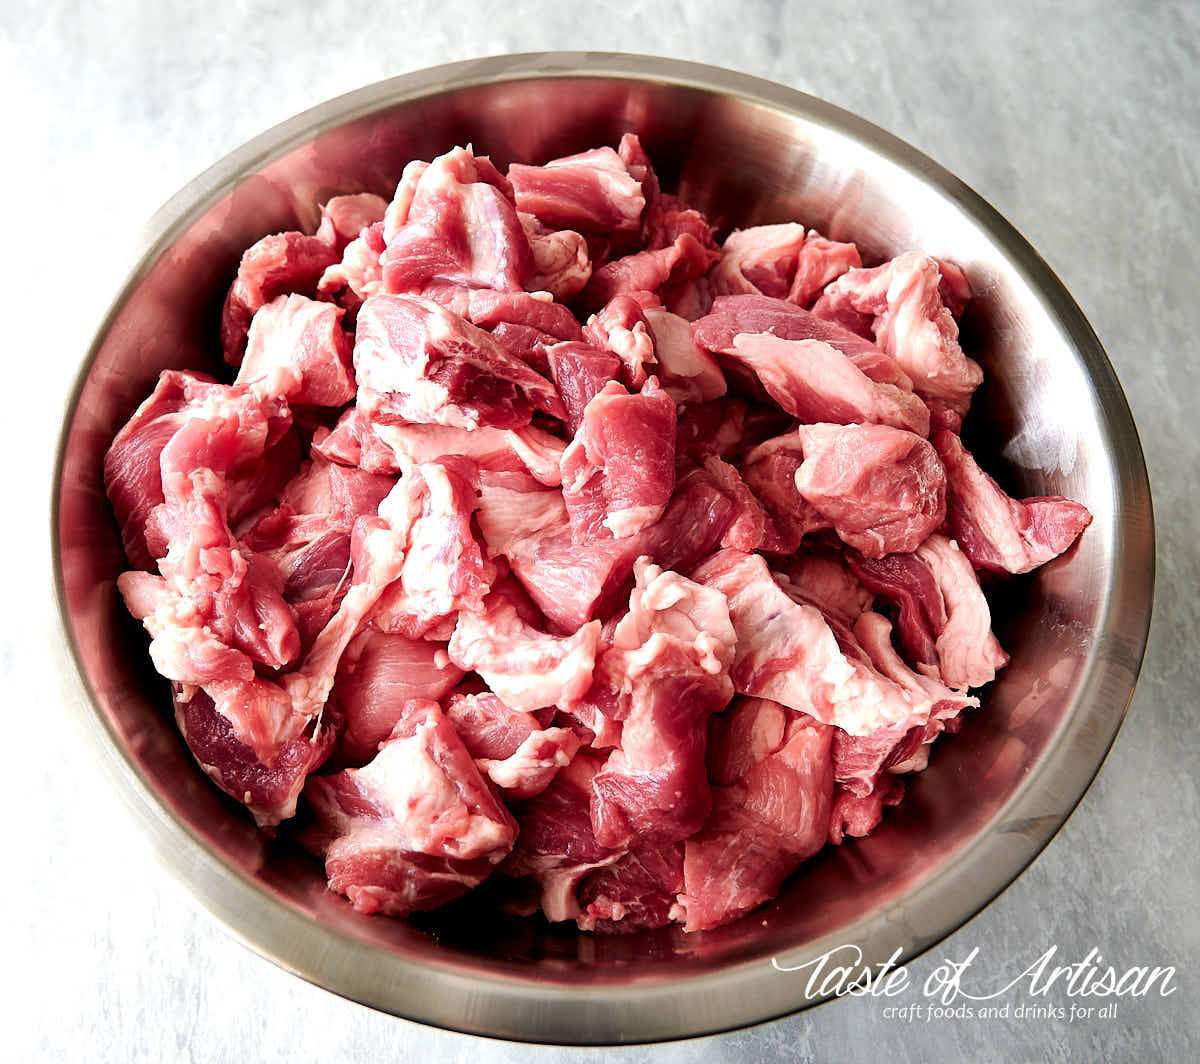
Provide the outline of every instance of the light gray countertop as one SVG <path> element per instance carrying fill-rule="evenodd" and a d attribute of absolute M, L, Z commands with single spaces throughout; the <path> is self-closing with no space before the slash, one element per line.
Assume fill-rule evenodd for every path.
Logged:
<path fill-rule="evenodd" d="M 9 605 L 0 615 L 0 663 L 7 720 L 6 809 L 4 1056 L 12 1060 L 210 1061 L 845 1060 L 1182 1060 L 1200 1035 L 1195 959 L 1200 951 L 1196 690 L 1200 504 L 1200 360 L 1196 337 L 1200 99 L 1200 5 L 787 3 L 782 0 L 570 3 L 535 0 L 386 4 L 154 3 L 123 0 L 105 6 L 9 0 L 0 14 L 0 82 L 7 100 L 3 288 L 10 309 L 3 374 L 10 402 L 3 431 L 11 513 L 3 528 Z M 1014 975 L 1054 943 L 1062 960 L 1081 960 L 1094 945 L 1119 969 L 1138 964 L 1178 967 L 1175 995 L 1119 1002 L 1117 1019 L 896 1021 L 873 999 L 846 999 L 741 1033 L 648 1048 L 576 1051 L 521 1047 L 427 1029 L 347 1002 L 271 966 L 228 938 L 157 865 L 84 753 L 50 675 L 45 503 L 58 406 L 108 293 L 103 280 L 153 209 L 200 170 L 252 135 L 312 104 L 381 77 L 446 61 L 493 53 L 582 47 L 657 53 L 733 67 L 820 95 L 906 138 L 963 178 L 1008 217 L 1058 272 L 1098 331 L 1126 389 L 1147 451 L 1158 522 L 1159 591 L 1150 648 L 1129 717 L 1099 777 L 1070 821 L 1033 866 L 986 911 L 911 966 L 914 980 L 979 946 L 979 968 Z"/>

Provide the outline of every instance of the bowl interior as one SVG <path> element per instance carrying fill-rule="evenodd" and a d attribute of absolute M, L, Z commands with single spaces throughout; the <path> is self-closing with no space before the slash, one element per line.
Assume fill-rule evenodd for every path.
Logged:
<path fill-rule="evenodd" d="M 160 850 L 212 909 L 251 945 L 308 978 L 372 1004 L 434 1023 L 511 1037 L 580 1042 L 670 1037 L 749 1022 L 804 1005 L 802 980 L 772 970 L 769 958 L 797 964 L 842 941 L 856 943 L 871 961 L 924 949 L 988 902 L 1038 851 L 1086 787 L 1119 724 L 1138 667 L 1149 601 L 1150 517 L 1140 450 L 1112 372 L 1075 305 L 1019 237 L 954 179 L 876 129 L 795 92 L 682 64 L 612 63 L 555 75 L 552 64 L 459 64 L 435 78 L 407 77 L 337 100 L 266 135 L 196 181 L 159 214 L 142 266 L 122 290 L 98 338 L 64 431 L 56 546 L 66 634 L 91 699 L 85 712 L 102 727 L 102 746 L 147 819 Z M 165 368 L 219 369 L 218 311 L 242 250 L 265 233 L 316 226 L 317 205 L 332 194 L 367 190 L 390 196 L 404 162 L 468 142 L 502 166 L 615 143 L 626 130 L 637 130 L 668 187 L 702 208 L 721 229 L 795 219 L 857 244 L 870 259 L 916 248 L 960 263 L 977 293 L 963 326 L 964 345 L 989 374 L 967 422 L 967 440 L 1002 485 L 1016 495 L 1062 494 L 1088 504 L 1096 519 L 1072 552 L 1033 575 L 995 587 L 995 630 L 1013 660 L 957 735 L 936 744 L 928 771 L 911 780 L 906 799 L 871 837 L 825 852 L 802 868 L 775 902 L 727 929 L 691 936 L 674 929 L 607 939 L 500 916 L 472 899 L 414 922 L 359 917 L 327 891 L 317 862 L 271 842 L 197 770 L 175 729 L 165 684 L 150 668 L 142 629 L 126 615 L 114 588 L 125 561 L 100 478 L 106 445 Z M 1140 595 L 1144 613 L 1130 620 L 1125 605 Z"/>

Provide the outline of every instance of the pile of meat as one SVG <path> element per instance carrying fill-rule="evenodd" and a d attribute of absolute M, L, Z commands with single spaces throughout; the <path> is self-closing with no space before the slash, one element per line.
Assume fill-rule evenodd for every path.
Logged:
<path fill-rule="evenodd" d="M 1059 497 L 1013 500 L 977 464 L 958 434 L 982 371 L 959 347 L 957 320 L 971 294 L 960 269 L 916 252 L 864 269 L 857 249 L 792 222 L 734 231 L 719 245 L 705 215 L 662 189 L 638 138 L 504 174 L 468 147 L 406 166 L 392 201 L 364 193 L 329 200 L 316 233 L 271 234 L 246 251 L 224 307 L 220 338 L 235 381 L 169 370 L 111 444 L 103 472 L 131 567 L 117 586 L 146 631 L 155 668 L 171 682 L 177 727 L 205 773 L 271 832 L 291 817 L 295 836 L 324 859 L 329 885 L 361 911 L 401 915 L 437 907 L 490 879 L 510 883 L 509 904 L 598 931 L 621 932 L 678 923 L 690 931 L 719 927 L 774 897 L 786 877 L 824 846 L 872 831 L 930 749 L 1008 659 L 993 635 L 980 577 L 1028 572 L 1066 550 L 1091 520 L 1085 507 Z"/>

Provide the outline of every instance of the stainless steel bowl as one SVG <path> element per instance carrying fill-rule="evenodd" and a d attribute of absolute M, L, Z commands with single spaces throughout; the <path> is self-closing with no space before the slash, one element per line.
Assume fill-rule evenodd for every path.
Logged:
<path fill-rule="evenodd" d="M 568 1043 L 649 1041 L 720 1031 L 809 1006 L 803 979 L 779 972 L 843 943 L 858 944 L 867 963 L 883 962 L 898 947 L 908 959 L 949 934 L 1001 892 L 1047 843 L 1086 790 L 1119 728 L 1141 663 L 1153 594 L 1153 535 L 1150 493 L 1138 436 L 1114 372 L 1084 316 L 1049 268 L 1005 220 L 962 183 L 915 150 L 851 114 L 787 88 L 728 71 L 649 57 L 575 53 L 510 56 L 447 65 L 375 84 L 312 109 L 252 141 L 191 182 L 150 220 L 139 260 L 122 283 L 86 357 L 64 422 L 54 491 L 53 548 L 66 661 L 82 722 L 164 863 L 231 932 L 265 957 L 321 986 L 386 1011 L 442 1027 L 514 1039 Z M 877 257 L 915 248 L 960 262 L 978 295 L 963 326 L 966 344 L 989 372 L 969 422 L 969 436 L 1016 494 L 1061 493 L 1088 504 L 1096 518 L 1075 550 L 1033 575 L 996 589 L 996 630 L 1014 660 L 958 735 L 938 743 L 931 765 L 876 834 L 811 860 L 776 902 L 723 930 L 688 936 L 675 929 L 607 939 L 503 919 L 467 905 L 420 923 L 361 917 L 326 889 L 317 863 L 266 841 L 196 768 L 174 730 L 165 685 L 150 671 L 143 634 L 122 610 L 113 582 L 125 563 L 101 482 L 101 458 L 110 440 L 164 368 L 214 366 L 220 301 L 243 248 L 267 232 L 315 225 L 318 202 L 337 192 L 369 190 L 389 195 L 404 162 L 468 142 L 500 163 L 534 161 L 616 140 L 630 128 L 640 133 L 664 179 L 725 227 L 800 219 Z"/>

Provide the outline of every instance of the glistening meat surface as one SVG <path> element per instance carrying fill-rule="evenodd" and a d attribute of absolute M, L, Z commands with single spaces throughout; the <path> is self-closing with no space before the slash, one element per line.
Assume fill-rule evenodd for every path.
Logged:
<path fill-rule="evenodd" d="M 982 370 L 961 346 L 957 324 L 971 300 L 971 279 L 954 262 L 913 251 L 865 264 L 855 243 L 829 239 L 799 219 L 729 230 L 663 186 L 637 134 L 614 145 L 500 168 L 466 146 L 403 166 L 390 199 L 360 191 L 324 202 L 317 231 L 267 234 L 243 254 L 218 321 L 226 377 L 170 369 L 113 438 L 103 477 L 130 566 L 116 587 L 148 635 L 151 663 L 170 683 L 175 722 L 201 770 L 269 833 L 289 831 L 323 861 L 329 888 L 360 912 L 401 916 L 442 906 L 491 879 L 505 904 L 598 934 L 631 934 L 675 924 L 697 934 L 736 921 L 776 895 L 817 851 L 876 830 L 943 735 L 959 730 L 1009 659 L 992 632 L 988 585 L 1064 555 L 1092 520 L 1085 506 L 1059 497 L 1010 498 L 962 442 Z"/>

